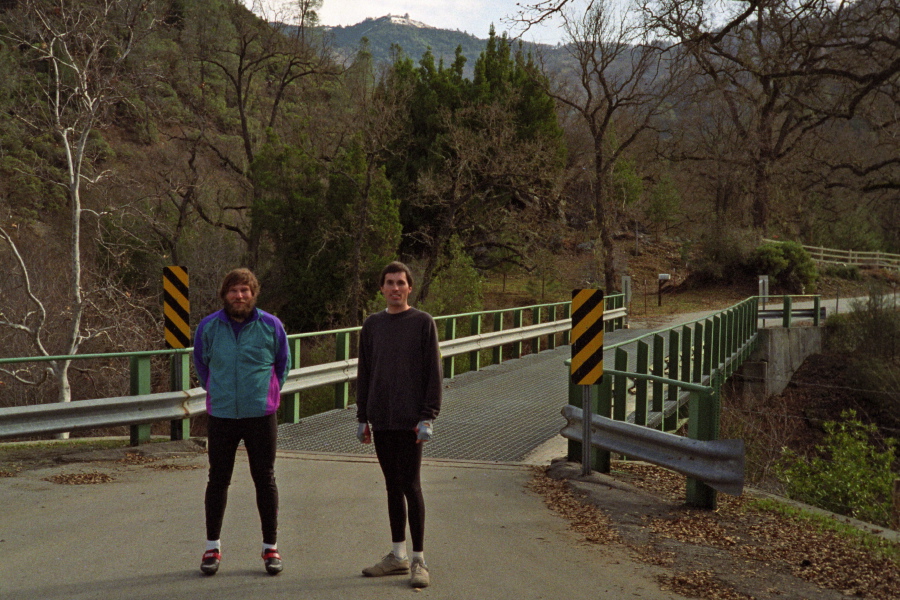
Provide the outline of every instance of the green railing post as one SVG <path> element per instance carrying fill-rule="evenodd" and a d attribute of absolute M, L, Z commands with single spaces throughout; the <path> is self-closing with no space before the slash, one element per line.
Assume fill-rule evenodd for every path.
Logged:
<path fill-rule="evenodd" d="M 336 361 L 346 361 L 350 359 L 350 333 L 345 331 L 336 333 L 336 348 L 335 357 Z M 335 384 L 335 397 L 334 408 L 341 409 L 346 408 L 349 402 L 349 382 L 344 382 Z"/>
<path fill-rule="evenodd" d="M 498 345 L 492 349 L 492 364 L 497 365 L 502 363 L 503 357 L 503 347 Z M 498 332 L 503 330 L 504 316 L 502 312 L 498 312 L 494 314 L 493 332 Z"/>
<path fill-rule="evenodd" d="M 701 383 L 703 375 L 704 353 L 704 344 L 705 336 L 703 323 L 697 322 L 694 327 L 693 344 L 693 364 L 694 368 L 692 381 L 695 383 Z"/>
<path fill-rule="evenodd" d="M 542 311 L 540 307 L 536 307 L 532 309 L 532 325 L 540 324 L 542 321 Z M 539 336 L 530 341 L 532 346 L 531 351 L 534 355 L 541 351 L 541 341 Z"/>
<path fill-rule="evenodd" d="M 446 378 L 451 378 L 455 377 L 455 362 L 454 357 L 447 357 L 443 359 L 443 376 Z M 456 330 L 457 332 L 456 318 L 449 318 L 445 324 L 445 340 L 452 340 L 456 339 Z"/>
<path fill-rule="evenodd" d="M 472 315 L 470 322 L 470 335 L 481 335 L 482 319 L 482 314 L 479 314 Z M 476 350 L 469 353 L 469 371 L 478 371 L 481 367 L 481 358 L 480 351 Z"/>
<path fill-rule="evenodd" d="M 130 365 L 130 395 L 135 396 L 148 394 L 152 393 L 151 384 L 151 360 L 149 356 L 140 356 L 138 357 L 130 357 L 129 361 Z M 149 442 L 151 438 L 151 424 L 130 425 L 130 446 L 137 446 L 143 443 Z"/>
<path fill-rule="evenodd" d="M 691 361 L 692 341 L 691 330 L 689 326 L 685 325 L 682 329 L 681 342 L 681 380 L 685 382 L 691 382 Z"/>
<path fill-rule="evenodd" d="M 513 329 L 520 329 L 523 325 L 523 309 L 517 309 L 513 311 Z M 511 356 L 514 360 L 522 357 L 523 343 L 520 341 L 512 343 L 512 349 Z"/>
<path fill-rule="evenodd" d="M 548 319 L 551 323 L 556 321 L 557 311 L 557 306 L 553 305 L 548 308 Z M 556 334 L 550 334 L 547 338 L 547 346 L 549 350 L 555 349 L 556 345 Z"/>
<path fill-rule="evenodd" d="M 821 319 L 820 315 L 821 311 L 821 296 L 818 295 L 814 297 L 814 308 L 813 325 L 819 327 Z"/>
<path fill-rule="evenodd" d="M 714 339 L 715 321 L 711 322 L 707 321 L 707 325 L 704 332 L 704 340 L 703 361 L 702 374 L 704 377 L 710 375 L 713 367 L 713 357 L 717 355 Z M 697 381 L 702 383 L 702 379 Z"/>
<path fill-rule="evenodd" d="M 190 388 L 190 355 L 186 353 L 176 354 L 170 356 L 170 391 L 176 391 L 186 390 Z M 191 423 L 190 418 L 170 420 L 170 440 L 184 440 L 190 438 L 191 430 Z"/>
<path fill-rule="evenodd" d="M 627 377 L 623 375 L 614 375 L 614 386 L 613 419 L 617 421 L 625 421 L 627 417 L 627 405 L 628 383 Z M 625 372 L 628 370 L 628 353 L 621 348 L 616 348 L 614 354 L 614 367 L 616 371 Z"/>
<path fill-rule="evenodd" d="M 563 305 L 563 319 L 571 319 L 571 304 L 570 302 Z M 566 329 L 562 334 L 562 345 L 570 345 L 570 330 Z"/>
<path fill-rule="evenodd" d="M 292 394 L 284 395 L 281 400 L 280 413 L 280 423 L 300 423 L 300 408 L 301 402 L 300 397 L 300 393 L 297 392 Z M 297 338 L 290 341 L 292 345 L 291 352 L 291 369 L 297 369 L 301 367 L 301 352 L 302 338 Z"/>
<path fill-rule="evenodd" d="M 680 345 L 680 334 L 678 330 L 672 329 L 669 336 L 669 354 L 668 379 L 677 379 L 679 375 Z M 668 416 L 663 415 L 662 431 L 672 431 L 677 429 L 678 417 L 678 411 L 674 409 Z M 667 401 L 673 406 L 677 405 L 679 387 L 669 383 L 668 388 Z"/>
<path fill-rule="evenodd" d="M 792 298 L 786 294 L 783 298 L 783 328 L 790 328 L 792 319 L 791 320 L 792 304 Z"/>
<path fill-rule="evenodd" d="M 659 377 L 665 377 L 665 338 L 658 334 L 653 336 L 653 365 L 652 374 L 656 375 Z M 659 428 L 662 429 L 663 425 L 664 397 L 664 387 L 662 382 L 658 381 L 654 381 L 652 385 L 652 411 L 659 413 L 660 417 Z"/>
<path fill-rule="evenodd" d="M 691 394 L 689 409 L 688 435 L 692 439 L 703 441 L 711 441 L 718 439 L 718 413 L 716 405 L 718 401 L 715 391 Z M 688 477 L 686 495 L 688 505 L 711 510 L 716 509 L 716 491 L 705 483 Z"/>
<path fill-rule="evenodd" d="M 637 379 L 635 383 L 636 388 L 635 407 L 635 424 L 646 426 L 648 421 L 648 387 L 646 379 Z M 648 374 L 649 352 L 649 346 L 646 342 L 637 341 L 637 356 L 636 373 L 643 374 Z"/>

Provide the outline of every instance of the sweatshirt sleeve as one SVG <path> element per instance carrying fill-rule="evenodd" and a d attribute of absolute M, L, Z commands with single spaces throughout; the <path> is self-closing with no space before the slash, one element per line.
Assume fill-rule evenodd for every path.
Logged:
<path fill-rule="evenodd" d="M 278 377 L 278 382 L 283 388 L 288 373 L 291 369 L 291 349 L 287 337 L 287 333 L 284 329 L 284 325 L 278 320 L 278 327 L 275 328 L 276 343 L 275 356 L 275 373 Z"/>
<path fill-rule="evenodd" d="M 357 418 L 358 422 L 363 423 L 368 422 L 367 411 L 367 404 L 369 389 L 370 378 L 369 333 L 369 329 L 364 322 L 360 333 L 357 370 L 356 400 L 357 408 Z"/>
<path fill-rule="evenodd" d="M 442 361 L 439 346 L 439 340 L 435 322 L 429 317 L 428 329 L 423 336 L 423 352 L 426 357 L 425 368 L 425 394 L 420 413 L 420 420 L 433 421 L 438 415 L 441 407 L 443 383 Z"/>

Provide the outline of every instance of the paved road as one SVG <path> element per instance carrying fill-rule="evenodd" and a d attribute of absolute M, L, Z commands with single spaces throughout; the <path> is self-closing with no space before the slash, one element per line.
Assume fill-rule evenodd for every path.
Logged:
<path fill-rule="evenodd" d="M 443 599 L 631 599 L 652 600 L 678 597 L 660 591 L 655 581 L 656 567 L 630 562 L 626 557 L 580 543 L 564 521 L 546 509 L 541 498 L 523 487 L 531 472 L 521 465 L 427 459 L 422 472 L 428 507 L 427 559 L 432 572 L 432 587 L 416 594 L 402 577 L 367 579 L 359 571 L 389 550 L 389 534 L 382 480 L 378 466 L 371 457 L 285 452 L 279 455 L 277 469 L 281 498 L 279 545 L 285 560 L 285 572 L 277 578 L 265 575 L 260 557 L 260 534 L 245 457 L 240 454 L 223 533 L 223 565 L 215 577 L 203 577 L 198 569 L 204 536 L 202 494 L 206 479 L 204 454 L 173 459 L 178 466 L 198 466 L 194 471 L 115 463 L 76 464 L 0 479 L 0 596 L 3 600 L 198 599 L 232 600 L 263 599 L 381 600 L 412 596 Z M 41 478 L 72 471 L 103 472 L 116 478 L 114 482 L 97 485 L 57 485 Z"/>

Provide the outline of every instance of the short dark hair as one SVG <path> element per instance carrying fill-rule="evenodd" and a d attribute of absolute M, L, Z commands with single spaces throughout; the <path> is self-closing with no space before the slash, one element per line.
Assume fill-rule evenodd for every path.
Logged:
<path fill-rule="evenodd" d="M 394 261 L 385 266 L 381 273 L 379 287 L 384 285 L 386 275 L 393 273 L 399 273 L 401 272 L 405 274 L 407 282 L 410 288 L 413 287 L 413 277 L 411 271 L 408 266 L 401 262 L 397 261 Z"/>
<path fill-rule="evenodd" d="M 224 299 L 230 288 L 236 285 L 248 285 L 250 288 L 255 299 L 259 295 L 260 285 L 258 280 L 254 274 L 248 269 L 244 268 L 237 268 L 229 272 L 224 278 L 221 285 L 219 293 L 221 299 Z"/>

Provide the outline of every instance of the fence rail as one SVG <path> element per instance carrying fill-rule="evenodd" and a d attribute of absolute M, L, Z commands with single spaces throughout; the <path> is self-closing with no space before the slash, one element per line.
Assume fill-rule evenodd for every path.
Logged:
<path fill-rule="evenodd" d="M 882 252 L 874 252 L 836 249 L 800 244 L 808 252 L 813 261 L 823 264 L 846 266 L 853 266 L 873 268 L 881 268 L 895 270 L 900 270 L 900 254 L 894 254 Z M 779 240 L 764 239 L 763 242 L 777 243 Z"/>
<path fill-rule="evenodd" d="M 6 363 L 71 359 L 78 360 L 120 358 L 131 362 L 132 395 L 116 397 L 20 407 L 0 408 L 0 440 L 125 425 L 132 426 L 131 441 L 134 446 L 149 439 L 149 424 L 171 421 L 173 440 L 185 437 L 184 421 L 205 412 L 205 391 L 198 387 L 190 389 L 186 378 L 189 349 L 112 354 L 2 359 Z M 509 357 L 520 357 L 523 343 L 531 342 L 532 350 L 540 349 L 542 339 L 548 348 L 554 346 L 556 335 L 561 334 L 565 344 L 571 324 L 568 302 L 437 317 L 439 328 L 442 324 L 445 339 L 439 344 L 447 373 L 448 360 L 452 371 L 454 358 L 470 355 L 469 368 L 480 368 L 480 360 L 471 360 L 471 355 L 492 349 L 497 362 L 503 359 L 502 347 L 512 346 Z M 297 393 L 318 387 L 335 386 L 335 408 L 346 407 L 349 383 L 355 380 L 357 359 L 349 357 L 349 336 L 361 328 L 288 335 L 298 351 L 301 340 L 317 336 L 334 337 L 338 361 L 299 367 L 299 351 L 292 356 L 297 367 L 290 370 L 282 392 L 282 402 L 288 416 L 295 407 Z M 183 383 L 182 389 L 159 393 L 150 393 L 150 360 L 158 356 L 171 356 L 180 376 L 171 379 Z M 611 330 L 622 327 L 627 314 L 621 294 L 607 297 L 606 326 Z M 461 321 L 478 324 L 484 316 L 494 317 L 495 331 L 480 333 L 480 327 L 472 327 L 473 335 L 455 338 L 456 324 Z M 503 329 L 503 316 L 512 313 L 512 323 L 518 327 Z M 545 320 L 544 315 L 555 318 L 560 311 L 565 318 Z M 527 311 L 532 323 L 523 325 Z"/>

